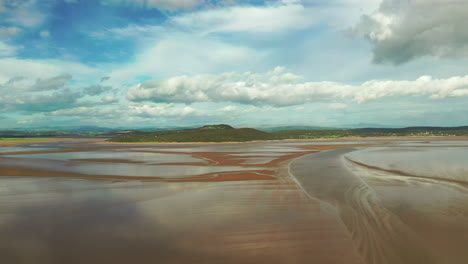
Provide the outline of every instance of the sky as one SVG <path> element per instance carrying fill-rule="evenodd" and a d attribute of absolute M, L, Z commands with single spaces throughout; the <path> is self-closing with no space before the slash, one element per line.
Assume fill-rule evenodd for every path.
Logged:
<path fill-rule="evenodd" d="M 0 129 L 23 127 L 92 125 L 107 127 L 141 127 L 186 126 L 224 123 L 236 126 L 286 125 L 339 126 L 363 123 L 397 126 L 468 126 L 468 1 L 464 0 L 157 0 L 0 0 Z"/>

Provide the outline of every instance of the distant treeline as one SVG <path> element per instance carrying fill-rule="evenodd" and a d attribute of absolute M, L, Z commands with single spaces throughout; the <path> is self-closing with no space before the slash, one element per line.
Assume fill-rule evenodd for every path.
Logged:
<path fill-rule="evenodd" d="M 272 132 L 265 132 L 250 128 L 233 128 L 227 125 L 212 125 L 194 129 L 177 130 L 154 132 L 133 132 L 110 139 L 110 141 L 119 142 L 229 142 L 227 141 L 242 142 L 256 140 L 271 140 L 294 139 L 334 138 L 349 137 L 355 136 L 362 137 L 401 136 L 468 136 L 468 126 L 462 127 L 419 127 L 397 128 L 374 128 L 314 130 L 287 130 Z"/>
<path fill-rule="evenodd" d="M 458 127 L 418 127 L 396 128 L 369 128 L 347 129 L 295 129 L 266 132 L 251 128 L 234 128 L 228 125 L 210 125 L 204 127 L 189 129 L 182 129 L 150 132 L 138 130 L 100 131 L 95 130 L 93 131 L 65 131 L 61 130 L 47 131 L 0 131 L 0 138 L 21 138 L 44 137 L 110 137 L 110 141 L 119 142 L 226 142 L 230 141 L 237 142 L 242 142 L 256 140 L 308 139 L 321 138 L 362 137 L 405 136 L 468 136 L 468 126 Z"/>

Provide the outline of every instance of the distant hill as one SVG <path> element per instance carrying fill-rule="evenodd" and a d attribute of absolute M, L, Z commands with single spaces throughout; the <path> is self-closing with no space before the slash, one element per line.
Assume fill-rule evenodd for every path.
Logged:
<path fill-rule="evenodd" d="M 427 132 L 440 131 L 455 131 L 468 130 L 468 126 L 452 127 L 439 127 L 427 126 L 423 126 L 421 127 L 416 127 L 394 128 L 373 128 L 375 127 L 367 128 L 362 128 L 352 129 L 353 131 L 358 132 L 366 132 L 370 133 L 375 132 L 383 133 L 408 132 L 419 132 L 423 131 Z"/>
<path fill-rule="evenodd" d="M 349 124 L 340 126 L 340 127 L 348 129 L 359 128 L 398 128 L 398 126 L 387 125 L 368 123 L 360 123 L 356 124 Z"/>
<path fill-rule="evenodd" d="M 272 131 L 263 131 L 252 128 L 234 128 L 225 124 L 220 124 L 216 125 L 209 125 L 197 128 L 162 130 L 147 128 L 143 130 L 139 129 L 123 128 L 109 130 L 106 128 L 87 126 L 60 128 L 65 130 L 54 130 L 50 127 L 35 130 L 31 131 L 22 131 L 8 130 L 0 131 L 0 138 L 5 137 L 75 137 L 96 137 L 111 138 L 111 141 L 120 142 L 225 142 L 229 141 L 236 142 L 241 142 L 257 140 L 305 139 L 326 138 L 338 138 L 355 136 L 360 137 L 403 136 L 416 136 L 420 137 L 429 136 L 468 136 L 468 126 L 452 127 L 433 127 L 427 126 L 399 128 L 359 128 L 347 129 L 300 126 L 272 127 Z"/>
<path fill-rule="evenodd" d="M 228 125 L 220 124 L 222 125 L 209 125 L 194 129 L 174 130 L 169 131 L 147 132 L 141 132 L 126 134 L 112 139 L 109 141 L 118 142 L 227 142 L 232 141 L 237 142 L 241 142 L 257 140 L 265 140 L 272 139 L 275 137 L 269 133 L 251 128 L 234 128 Z"/>
<path fill-rule="evenodd" d="M 328 130 L 341 129 L 339 128 L 331 127 L 311 126 L 262 126 L 258 127 L 255 127 L 259 130 L 267 132 L 273 132 L 289 130 Z"/>
<path fill-rule="evenodd" d="M 120 142 L 226 142 L 230 141 L 235 142 L 242 142 L 256 140 L 306 139 L 323 138 L 338 138 L 355 136 L 360 137 L 400 136 L 418 136 L 422 137 L 427 136 L 468 136 L 468 126 L 458 127 L 418 127 L 396 128 L 368 128 L 346 129 L 302 129 L 282 130 L 271 132 L 266 132 L 251 128 L 234 128 L 228 125 L 210 125 L 194 129 L 175 130 L 154 132 L 138 132 L 130 133 L 113 138 L 111 141 Z"/>

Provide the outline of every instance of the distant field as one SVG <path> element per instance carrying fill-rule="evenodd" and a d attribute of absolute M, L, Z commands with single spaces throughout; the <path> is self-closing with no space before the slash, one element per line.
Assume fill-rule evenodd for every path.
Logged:
<path fill-rule="evenodd" d="M 68 140 L 66 141 L 72 140 L 76 140 L 78 139 L 66 138 L 61 138 L 47 137 L 49 138 L 42 137 L 40 137 L 35 138 L 0 138 L 0 146 L 12 146 L 24 144 L 36 143 L 47 142 L 61 141 Z"/>

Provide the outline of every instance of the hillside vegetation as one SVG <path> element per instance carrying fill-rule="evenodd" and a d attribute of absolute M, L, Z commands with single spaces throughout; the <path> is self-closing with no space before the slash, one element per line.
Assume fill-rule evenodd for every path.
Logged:
<path fill-rule="evenodd" d="M 96 137 L 111 138 L 110 141 L 119 142 L 230 142 L 241 142 L 259 140 L 305 139 L 326 138 L 359 137 L 402 136 L 415 136 L 419 137 L 430 136 L 468 136 L 468 126 L 458 127 L 418 127 L 396 128 L 369 128 L 339 129 L 301 126 L 282 127 L 268 131 L 263 131 L 251 128 L 234 128 L 228 125 L 222 124 L 217 125 L 209 125 L 198 128 L 179 128 L 171 130 L 154 128 L 139 129 L 111 130 L 105 128 L 85 127 L 79 127 L 69 131 L 59 130 L 31 129 L 31 131 L 24 130 L 8 130 L 0 131 L 0 140 L 3 138 L 27 138 L 50 137 Z"/>
<path fill-rule="evenodd" d="M 109 141 L 118 142 L 227 142 L 232 141 L 237 142 L 241 142 L 257 140 L 264 140 L 273 139 L 273 135 L 269 133 L 250 128 L 234 128 L 228 125 L 208 125 L 210 126 L 205 126 L 195 129 L 190 129 L 166 131 L 154 132 L 141 132 L 124 135 L 112 139 Z"/>
<path fill-rule="evenodd" d="M 261 131 L 251 128 L 234 128 L 228 125 L 209 125 L 194 129 L 188 129 L 167 131 L 151 132 L 135 132 L 119 136 L 111 139 L 110 141 L 117 142 L 241 142 L 257 140 L 307 139 L 322 138 L 336 138 L 356 136 L 359 137 L 401 136 L 468 136 L 468 127 L 454 127 L 450 128 L 444 127 L 419 127 L 397 128 L 373 128 L 351 129 L 291 130 L 287 130 L 272 132 L 267 132 Z"/>

